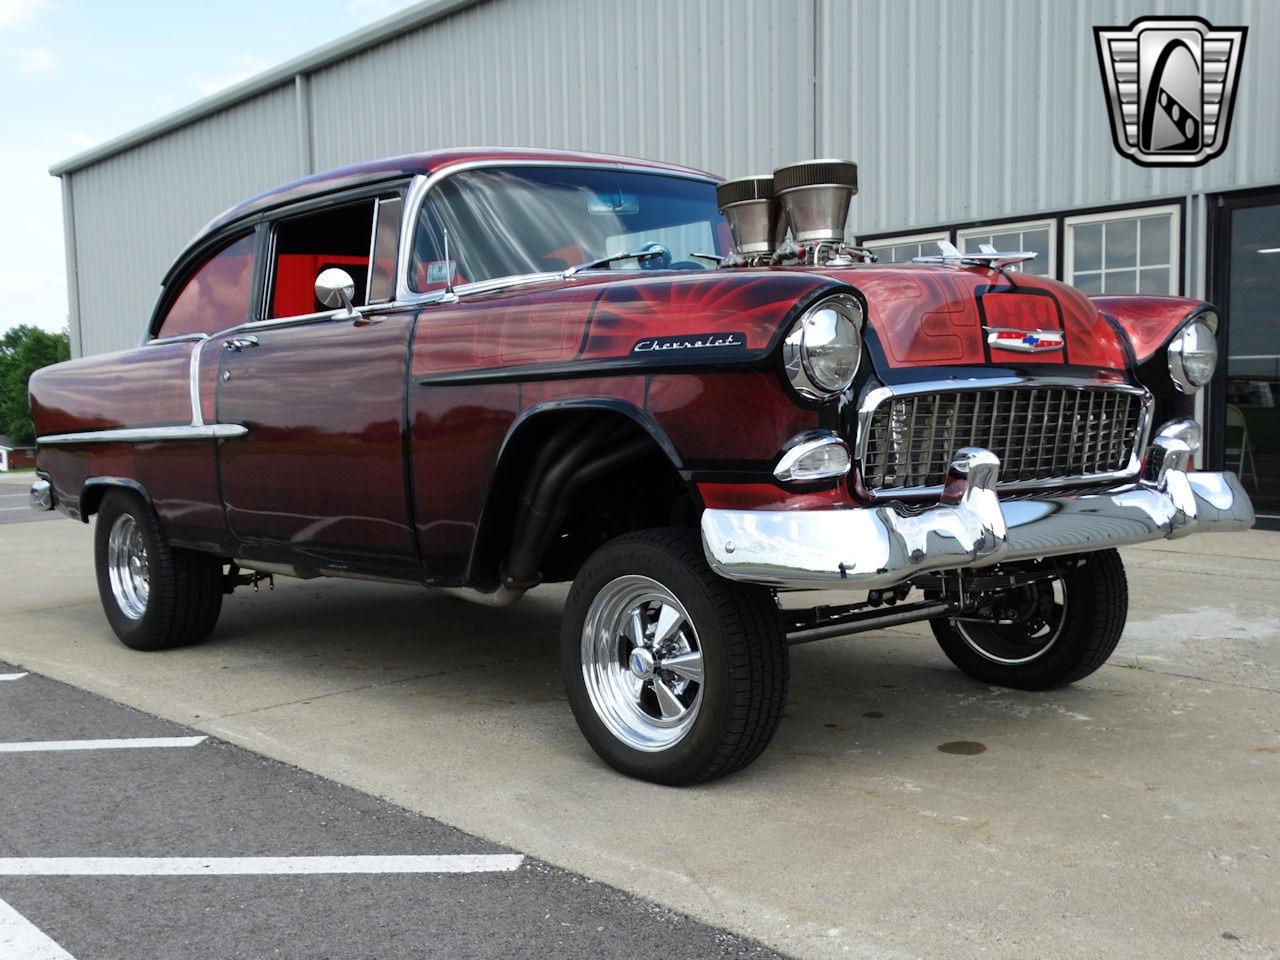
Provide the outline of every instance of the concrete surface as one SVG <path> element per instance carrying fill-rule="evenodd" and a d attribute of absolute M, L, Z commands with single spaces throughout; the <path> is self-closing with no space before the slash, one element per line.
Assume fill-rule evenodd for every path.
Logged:
<path fill-rule="evenodd" d="M 134 653 L 115 642 L 98 607 L 91 566 L 89 527 L 67 522 L 14 524 L 0 532 L 0 657 L 239 744 L 803 957 L 1268 957 L 1280 944 L 1280 533 L 1205 536 L 1124 551 L 1133 599 L 1129 628 L 1114 659 L 1086 682 L 1045 695 L 978 686 L 951 668 L 923 628 L 913 627 L 795 648 L 790 705 L 776 742 L 753 768 L 697 789 L 668 789 L 626 780 L 603 767 L 580 738 L 564 700 L 554 655 L 563 588 L 544 589 L 506 610 L 487 610 L 411 588 L 334 581 L 278 582 L 274 593 L 243 591 L 228 600 L 215 635 L 201 647 L 161 654 Z M 952 741 L 974 741 L 986 750 L 958 756 L 938 749 Z"/>
<path fill-rule="evenodd" d="M 200 876 L 0 876 L 0 902 L 6 903 L 78 960 L 257 960 L 264 957 L 386 960 L 401 957 L 626 960 L 636 957 L 732 957 L 768 960 L 779 955 L 607 886 L 527 858 L 515 871 L 463 873 Z M 0 756 L 0 857 L 309 857 L 503 854 L 509 851 L 362 793 L 210 738 L 191 748 L 33 752 Z M 0 684 L 0 741 L 185 736 L 192 731 L 32 673 Z M 33 960 L 31 952 L 8 953 L 0 921 L 0 958 Z"/>

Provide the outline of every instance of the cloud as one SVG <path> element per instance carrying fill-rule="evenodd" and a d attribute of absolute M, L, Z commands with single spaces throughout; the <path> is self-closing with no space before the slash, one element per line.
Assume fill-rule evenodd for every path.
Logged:
<path fill-rule="evenodd" d="M 202 96 L 211 95 L 247 79 L 263 71 L 271 65 L 268 61 L 251 55 L 241 54 L 234 58 L 230 67 L 225 73 L 210 77 L 193 77 L 189 80 Z"/>
<path fill-rule="evenodd" d="M 55 57 L 48 50 L 42 49 L 15 49 L 13 54 L 21 71 L 25 73 L 34 74 L 48 73 L 56 67 Z"/>
<path fill-rule="evenodd" d="M 49 0 L 0 0 L 0 29 L 10 27 L 30 21 L 38 13 L 50 6 Z"/>

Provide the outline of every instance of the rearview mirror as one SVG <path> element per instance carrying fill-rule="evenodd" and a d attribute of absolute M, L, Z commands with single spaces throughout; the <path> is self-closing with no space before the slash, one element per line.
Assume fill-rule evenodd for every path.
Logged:
<path fill-rule="evenodd" d="M 358 315 L 352 304 L 355 291 L 354 280 L 346 271 L 334 266 L 321 272 L 317 277 L 315 283 L 315 294 L 318 301 L 325 306 L 334 309 L 343 307 L 348 317 Z"/>

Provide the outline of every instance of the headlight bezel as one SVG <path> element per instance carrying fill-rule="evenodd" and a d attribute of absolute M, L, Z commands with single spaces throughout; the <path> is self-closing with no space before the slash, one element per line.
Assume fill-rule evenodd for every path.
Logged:
<path fill-rule="evenodd" d="M 1186 320 L 1170 340 L 1166 350 L 1169 375 L 1176 389 L 1182 394 L 1193 394 L 1211 383 L 1217 369 L 1219 316 L 1215 311 L 1205 310 Z M 1192 376 L 1187 363 L 1187 354 L 1211 352 L 1212 358 L 1208 376 L 1201 381 Z M 1198 340 L 1203 336 L 1208 338 L 1208 349 Z M 1188 343 L 1194 339 L 1194 344 Z M 1194 349 L 1188 349 L 1190 344 Z"/>
<path fill-rule="evenodd" d="M 853 294 L 841 292 L 822 297 L 805 309 L 788 330 L 782 341 L 782 356 L 784 371 L 792 388 L 805 400 L 826 401 L 843 393 L 856 379 L 865 349 L 863 338 L 865 312 L 860 301 Z M 819 351 L 831 349 L 834 339 L 842 333 L 848 333 L 849 341 L 844 347 L 853 351 L 847 374 L 833 376 L 821 367 L 825 359 Z M 828 312 L 838 318 L 833 328 L 829 323 Z"/>

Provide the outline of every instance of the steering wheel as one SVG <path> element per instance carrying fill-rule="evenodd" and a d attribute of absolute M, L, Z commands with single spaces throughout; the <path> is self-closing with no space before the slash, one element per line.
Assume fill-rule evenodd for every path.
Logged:
<path fill-rule="evenodd" d="M 642 252 L 656 251 L 656 255 L 642 258 L 639 263 L 643 269 L 669 269 L 672 263 L 670 250 L 663 245 L 656 242 L 648 242 L 641 248 Z"/>

